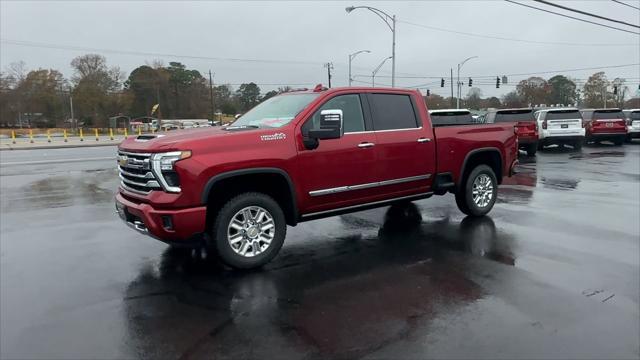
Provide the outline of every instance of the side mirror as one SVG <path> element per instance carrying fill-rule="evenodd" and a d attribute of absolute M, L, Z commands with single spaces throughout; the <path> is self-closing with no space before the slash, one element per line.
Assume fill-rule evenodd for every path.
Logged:
<path fill-rule="evenodd" d="M 308 133 L 308 137 L 315 139 L 335 139 L 339 138 L 343 136 L 343 114 L 342 110 L 338 109 L 332 109 L 328 110 L 322 110 L 320 116 L 320 129 L 311 129 Z"/>

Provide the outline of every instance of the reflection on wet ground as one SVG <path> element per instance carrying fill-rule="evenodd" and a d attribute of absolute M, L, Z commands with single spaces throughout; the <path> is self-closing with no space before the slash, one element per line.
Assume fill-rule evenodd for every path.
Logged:
<path fill-rule="evenodd" d="M 114 170 L 94 170 L 84 172 L 81 176 L 73 175 L 59 175 L 49 176 L 18 187 L 2 194 L 2 211 L 20 211 L 47 208 L 57 208 L 85 204 L 98 204 L 112 201 L 114 193 L 112 189 Z"/>
<path fill-rule="evenodd" d="M 207 340 L 186 351 L 192 355 L 216 354 L 224 358 L 254 357 L 263 351 L 280 349 L 288 356 L 316 355 L 352 358 L 365 355 L 385 344 L 411 335 L 416 323 L 425 321 L 441 307 L 451 308 L 475 301 L 485 295 L 479 286 L 465 278 L 464 269 L 451 269 L 449 263 L 450 251 L 484 258 L 504 264 L 515 265 L 511 237 L 497 230 L 491 218 L 466 218 L 460 223 L 448 219 L 422 223 L 420 211 L 413 203 L 389 207 L 377 238 L 344 239 L 335 244 L 333 257 L 315 260 L 299 256 L 296 263 L 283 268 L 279 258 L 273 266 L 281 270 L 277 273 L 266 271 L 234 272 L 221 267 L 217 262 L 202 259 L 196 254 L 184 251 L 166 250 L 157 266 L 146 266 L 128 288 L 125 297 L 127 318 L 138 342 L 134 345 L 142 354 L 163 356 L 176 351 L 158 328 L 168 328 L 157 320 L 166 317 L 173 322 L 173 316 L 167 313 L 175 302 L 225 314 L 219 325 L 207 334 Z M 142 314 L 155 314 L 152 320 Z"/>

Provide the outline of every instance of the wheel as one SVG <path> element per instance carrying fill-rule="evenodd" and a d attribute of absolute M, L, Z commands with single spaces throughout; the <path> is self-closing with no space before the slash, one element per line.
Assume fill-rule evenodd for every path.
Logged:
<path fill-rule="evenodd" d="M 536 144 L 532 144 L 528 146 L 526 151 L 528 156 L 535 156 L 535 155 L 537 151 L 538 146 Z"/>
<path fill-rule="evenodd" d="M 477 165 L 464 180 L 464 186 L 459 189 L 456 193 L 456 203 L 460 211 L 471 216 L 482 216 L 488 213 L 494 205 L 497 197 L 497 179 L 492 169 L 486 165 Z"/>
<path fill-rule="evenodd" d="M 543 150 L 543 146 L 544 147 L 542 142 L 538 142 L 537 146 L 537 150 L 541 151 Z"/>
<path fill-rule="evenodd" d="M 613 141 L 616 146 L 620 146 L 623 145 L 624 141 L 625 138 L 618 138 Z"/>
<path fill-rule="evenodd" d="M 278 203 L 267 194 L 251 192 L 241 194 L 231 199 L 221 208 L 216 217 L 212 230 L 212 244 L 210 244 L 214 249 L 222 262 L 234 268 L 247 269 L 259 267 L 267 263 L 275 257 L 283 245 L 286 233 L 286 225 L 284 213 Z"/>
<path fill-rule="evenodd" d="M 631 143 L 632 142 L 632 138 L 631 135 L 627 135 L 625 139 L 626 144 L 627 143 Z"/>
<path fill-rule="evenodd" d="M 573 148 L 576 150 L 581 150 L 581 149 L 583 145 L 583 141 L 576 141 L 575 143 L 574 141 Z"/>

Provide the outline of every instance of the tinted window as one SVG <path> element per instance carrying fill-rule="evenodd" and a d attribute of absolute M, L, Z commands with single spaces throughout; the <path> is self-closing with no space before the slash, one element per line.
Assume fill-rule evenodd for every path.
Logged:
<path fill-rule="evenodd" d="M 635 112 L 631 112 L 629 118 L 632 120 L 640 120 L 640 111 L 633 111 Z"/>
<path fill-rule="evenodd" d="M 302 129 L 303 134 L 307 133 L 310 128 L 319 128 L 320 120 L 320 114 L 322 110 L 339 109 L 343 111 L 343 124 L 345 133 L 363 131 L 365 130 L 363 113 L 359 94 L 350 94 L 348 95 L 341 95 L 332 98 L 322 105 L 304 125 Z"/>
<path fill-rule="evenodd" d="M 409 95 L 383 94 L 371 94 L 369 98 L 371 101 L 371 106 L 373 114 L 373 120 L 374 130 L 382 130 L 399 129 L 416 128 L 418 127 L 413 106 Z"/>
<path fill-rule="evenodd" d="M 459 125 L 464 125 L 471 124 L 475 123 L 475 122 L 470 112 L 464 111 L 452 111 L 448 112 L 435 112 L 430 114 L 431 119 L 433 126 Z"/>
<path fill-rule="evenodd" d="M 531 122 L 535 120 L 533 115 L 532 110 L 512 110 L 508 111 L 501 111 L 496 114 L 494 122 L 498 123 L 499 122 L 521 122 L 531 121 Z"/>
<path fill-rule="evenodd" d="M 580 119 L 582 118 L 580 113 L 576 110 L 568 110 L 566 111 L 552 111 L 548 112 L 546 116 L 546 120 L 557 120 L 576 119 Z"/>
<path fill-rule="evenodd" d="M 597 110 L 598 111 L 594 111 L 593 118 L 594 119 L 624 119 L 625 117 L 622 111 L 616 110 L 611 111 L 607 111 Z"/>

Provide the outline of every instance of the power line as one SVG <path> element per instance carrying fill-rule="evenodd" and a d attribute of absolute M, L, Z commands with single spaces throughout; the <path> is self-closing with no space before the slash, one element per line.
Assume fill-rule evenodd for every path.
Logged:
<path fill-rule="evenodd" d="M 640 35 L 640 33 L 607 25 L 587 20 L 567 15 L 552 11 L 517 2 L 512 0 L 504 0 L 507 2 L 526 7 L 545 12 L 576 20 L 596 25 L 633 34 Z"/>
<path fill-rule="evenodd" d="M 58 44 L 44 43 L 16 40 L 4 39 L 0 39 L 0 42 L 19 46 L 34 47 L 68 50 L 122 54 L 132 55 L 165 57 L 194 59 L 239 62 L 266 63 L 297 64 L 306 64 L 321 65 L 321 62 L 289 60 L 259 59 L 235 58 L 228 58 L 204 56 L 171 54 L 136 51 L 108 49 L 96 48 L 74 46 Z"/>
<path fill-rule="evenodd" d="M 557 4 L 555 4 L 545 0 L 532 0 L 534 1 L 551 6 L 563 9 L 564 10 L 570 11 L 597 18 L 604 20 L 621 24 L 637 28 L 640 28 L 640 26 L 622 21 L 614 19 L 591 13 L 576 9 Z"/>
<path fill-rule="evenodd" d="M 405 24 L 437 31 L 446 32 L 475 37 L 509 41 L 526 43 L 544 45 L 580 46 L 601 46 L 605 47 L 618 46 L 631 46 L 638 47 L 640 44 L 624 43 L 613 44 L 605 43 L 581 43 L 559 42 L 551 42 L 530 40 L 504 37 L 489 35 L 465 32 L 454 30 L 435 27 L 416 23 L 402 20 L 397 20 L 397 22 Z"/>
<path fill-rule="evenodd" d="M 616 0 L 612 0 L 613 2 L 623 5 L 639 10 L 640 10 L 640 7 L 636 7 L 629 4 L 625 3 L 621 1 Z"/>

